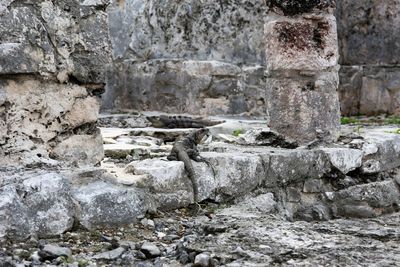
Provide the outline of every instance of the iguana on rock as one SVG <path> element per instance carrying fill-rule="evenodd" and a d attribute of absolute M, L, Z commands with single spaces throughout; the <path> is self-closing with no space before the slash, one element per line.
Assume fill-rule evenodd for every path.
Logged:
<path fill-rule="evenodd" d="M 197 205 L 198 201 L 198 184 L 195 176 L 195 172 L 192 164 L 191 159 L 197 162 L 204 162 L 205 160 L 201 157 L 197 148 L 197 145 L 203 141 L 209 134 L 209 129 L 204 128 L 202 129 L 193 131 L 187 136 L 175 142 L 171 152 L 167 159 L 173 161 L 181 161 L 184 163 L 185 169 L 191 181 L 193 186 L 194 201 Z"/>
<path fill-rule="evenodd" d="M 146 117 L 148 121 L 150 121 L 153 127 L 160 128 L 203 128 L 207 126 L 211 126 L 219 124 L 223 122 L 224 121 L 213 121 L 201 118 L 195 118 L 184 116 L 171 116 L 162 115 L 158 116 L 150 116 Z"/>

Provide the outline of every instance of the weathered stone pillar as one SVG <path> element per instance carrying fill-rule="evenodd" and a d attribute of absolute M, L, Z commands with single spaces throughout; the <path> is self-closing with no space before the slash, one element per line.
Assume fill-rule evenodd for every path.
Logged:
<path fill-rule="evenodd" d="M 335 140 L 340 126 L 340 110 L 337 92 L 338 82 L 338 46 L 336 28 L 336 21 L 333 15 L 333 7 L 329 1 L 303 1 L 273 0 L 271 4 L 271 11 L 266 21 L 265 28 L 267 71 L 267 87 L 266 94 L 269 124 L 272 129 L 303 144 L 318 138 L 328 141 Z"/>
<path fill-rule="evenodd" d="M 41 0 L 37 1 L 1 1 L 0 6 L 0 167 L 9 166 L 26 166 L 31 167 L 56 164 L 91 165 L 99 164 L 103 157 L 102 139 L 96 125 L 99 109 L 99 96 L 104 86 L 104 66 L 111 61 L 110 47 L 107 28 L 107 15 L 104 10 L 108 4 L 97 1 L 57 1 Z"/>

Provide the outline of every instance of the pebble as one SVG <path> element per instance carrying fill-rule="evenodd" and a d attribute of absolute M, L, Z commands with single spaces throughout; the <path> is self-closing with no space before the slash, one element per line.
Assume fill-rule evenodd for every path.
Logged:
<path fill-rule="evenodd" d="M 196 256 L 194 261 L 194 265 L 200 267 L 206 267 L 210 266 L 210 262 L 211 258 L 210 255 L 209 255 L 205 253 L 201 253 Z"/>
<path fill-rule="evenodd" d="M 116 259 L 122 255 L 122 254 L 125 250 L 125 248 L 121 247 L 119 247 L 113 250 L 104 252 L 97 254 L 92 257 L 94 259 L 100 259 L 111 260 Z"/>
<path fill-rule="evenodd" d="M 147 258 L 153 258 L 161 255 L 161 252 L 159 248 L 154 244 L 149 242 L 145 242 L 141 247 L 141 251 L 145 254 Z"/>

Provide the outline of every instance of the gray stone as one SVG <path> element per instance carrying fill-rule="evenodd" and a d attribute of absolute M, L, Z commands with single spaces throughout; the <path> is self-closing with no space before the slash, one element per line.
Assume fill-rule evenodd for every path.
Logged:
<path fill-rule="evenodd" d="M 125 252 L 125 248 L 121 247 L 118 247 L 118 248 L 108 251 L 107 251 L 100 253 L 97 254 L 92 257 L 93 259 L 102 260 L 114 260 L 118 258 Z"/>
<path fill-rule="evenodd" d="M 400 28 L 399 17 L 393 14 L 398 14 L 400 7 L 398 1 L 390 2 L 386 2 L 383 6 L 379 0 L 366 1 L 338 0 L 337 5 L 338 32 L 340 43 L 341 64 L 346 65 L 394 65 L 400 63 L 400 49 L 397 44 L 399 39 Z"/>
<path fill-rule="evenodd" d="M 383 113 L 390 114 L 400 115 L 400 110 L 399 106 L 400 102 L 400 85 L 399 81 L 400 75 L 400 68 L 389 68 L 391 69 L 371 67 L 370 68 L 364 67 L 364 76 L 362 82 L 360 100 L 360 108 L 359 113 L 367 115 L 378 115 Z"/>
<path fill-rule="evenodd" d="M 53 75 L 63 82 L 68 80 L 68 75 L 73 75 L 83 83 L 100 83 L 104 81 L 104 67 L 111 60 L 110 45 L 106 24 L 107 20 L 106 13 L 94 7 L 81 6 L 79 1 L 75 0 L 68 4 L 64 1 L 52 2 L 42 0 L 29 3 L 16 4 L 11 2 L 7 6 L 2 6 L 0 14 L 0 34 L 3 38 L 0 38 L 0 60 L 1 66 L 0 73 L 7 74 L 30 73 L 39 73 L 45 76 Z M 70 27 L 74 24 L 78 27 Z M 90 9 L 91 13 L 86 11 Z"/>
<path fill-rule="evenodd" d="M 372 207 L 365 205 L 358 205 L 344 204 L 343 206 L 337 207 L 334 206 L 334 216 L 338 217 L 359 218 L 369 218 L 376 217 L 377 215 L 375 211 Z"/>
<path fill-rule="evenodd" d="M 357 115 L 360 113 L 359 107 L 362 83 L 363 71 L 363 66 L 341 66 L 339 72 L 340 81 L 338 90 L 341 110 L 341 114 L 346 116 Z"/>
<path fill-rule="evenodd" d="M 277 185 L 281 186 L 285 186 L 292 183 L 305 181 L 307 179 L 320 179 L 325 173 L 329 172 L 330 168 L 326 155 L 322 151 L 316 150 L 300 150 L 290 150 L 274 151 L 274 153 L 269 154 L 269 167 L 267 170 L 265 181 L 265 186 L 269 187 L 273 187 Z"/>
<path fill-rule="evenodd" d="M 157 257 L 161 255 L 161 252 L 159 248 L 154 244 L 149 242 L 144 242 L 146 243 L 143 243 L 140 249 L 146 256 L 148 258 L 153 258 Z"/>
<path fill-rule="evenodd" d="M 336 67 L 338 58 L 336 24 L 336 20 L 334 16 L 329 14 L 319 14 L 319 16 L 306 16 L 294 18 L 271 16 L 267 17 L 267 22 L 264 29 L 266 46 L 267 69 L 271 71 L 284 70 L 294 70 L 321 71 Z"/>
<path fill-rule="evenodd" d="M 201 253 L 195 256 L 194 264 L 195 266 L 204 267 L 208 267 L 210 266 L 211 256 L 205 253 Z"/>
<path fill-rule="evenodd" d="M 42 250 L 43 251 L 50 254 L 55 256 L 56 257 L 62 256 L 69 257 L 72 255 L 72 252 L 70 248 L 65 247 L 61 247 L 57 245 L 53 244 L 48 244 L 44 246 Z"/>
<path fill-rule="evenodd" d="M 226 200 L 243 195 L 261 185 L 265 176 L 263 162 L 260 156 L 244 153 L 224 153 L 206 152 L 201 154 L 213 167 L 215 174 L 215 186 L 216 200 Z"/>
<path fill-rule="evenodd" d="M 52 173 L 47 173 L 42 175 L 37 175 L 24 180 L 18 189 L 23 193 L 22 201 L 27 209 L 27 214 L 29 221 L 31 231 L 42 237 L 60 234 L 72 228 L 75 214 L 75 205 L 72 200 L 70 194 L 70 185 L 68 179 L 60 174 Z"/>
<path fill-rule="evenodd" d="M 99 108 L 99 103 L 96 97 L 90 96 L 86 88 L 70 84 L 66 85 L 42 81 L 38 79 L 22 78 L 18 80 L 9 79 L 0 81 L 0 90 L 5 99 L 3 114 L 0 118 L 0 124 L 9 130 L 0 137 L 0 164 L 4 166 L 19 164 L 39 165 L 53 157 L 70 164 L 76 160 L 84 164 L 97 164 L 102 158 L 102 142 L 97 133 L 95 124 L 97 119 Z"/>
<path fill-rule="evenodd" d="M 154 59 L 133 64 L 129 60 L 121 63 L 115 63 L 114 69 L 108 75 L 108 87 L 103 98 L 103 109 L 129 109 L 159 111 L 171 113 L 184 113 L 205 115 L 232 114 L 247 114 L 251 115 L 260 114 L 264 116 L 265 110 L 261 113 L 263 103 L 257 105 L 257 101 L 264 98 L 264 73 L 256 66 L 252 68 L 240 68 L 235 65 L 217 61 L 198 61 L 178 59 Z M 162 102 L 159 96 L 161 95 L 166 95 Z"/>
<path fill-rule="evenodd" d="M 395 182 L 399 185 L 397 186 L 400 186 L 400 176 L 398 173 L 394 178 Z"/>
<path fill-rule="evenodd" d="M 190 0 L 181 5 L 171 0 L 153 6 L 151 1 L 135 1 L 129 2 L 115 3 L 108 8 L 109 18 L 109 24 L 114 56 L 118 58 L 126 58 L 131 57 L 136 60 L 145 60 L 151 58 L 191 58 L 195 60 L 215 60 L 238 63 L 253 62 L 261 63 L 265 61 L 263 30 L 263 21 L 268 9 L 267 3 L 251 0 L 246 0 L 242 2 L 217 2 L 209 0 L 202 2 Z M 164 25 L 169 25 L 166 31 Z"/>
<path fill-rule="evenodd" d="M 370 155 L 364 156 L 364 161 L 362 167 L 362 171 L 366 173 L 377 173 L 383 171 L 387 171 L 396 168 L 400 166 L 400 135 L 391 132 L 398 128 L 388 127 L 381 128 L 369 129 L 365 132 L 364 137 L 365 141 L 376 145 L 377 149 L 378 149 L 376 153 Z"/>
<path fill-rule="evenodd" d="M 303 192 L 308 193 L 317 193 L 326 191 L 323 183 L 322 179 L 309 179 L 304 182 L 303 191 Z"/>
<path fill-rule="evenodd" d="M 272 74 L 267 78 L 266 95 L 266 100 L 269 118 L 269 127 L 273 130 L 301 144 L 307 143 L 316 139 L 330 141 L 336 140 L 339 132 L 339 123 L 340 111 L 337 93 L 338 80 L 337 73 L 333 72 L 322 72 L 308 77 L 302 77 L 295 74 L 289 74 L 281 76 L 280 74 Z"/>
<path fill-rule="evenodd" d="M 0 238 L 3 238 L 7 236 L 12 236 L 16 239 L 24 239 L 28 237 L 30 232 L 30 226 L 27 222 L 29 221 L 29 217 L 27 215 L 27 208 L 22 202 L 19 196 L 15 187 L 16 186 L 8 185 L 1 188 L 0 191 L 1 200 L 0 203 Z"/>
<path fill-rule="evenodd" d="M 390 180 L 389 181 L 377 182 L 353 186 L 335 193 L 333 201 L 339 215 L 350 216 L 352 213 L 355 217 L 358 213 L 368 215 L 367 218 L 372 214 L 375 216 L 379 215 L 383 212 L 392 210 L 393 205 L 398 205 L 400 202 L 400 193 L 394 181 Z"/>
<path fill-rule="evenodd" d="M 11 185 L 4 186 L 0 191 L 3 200 L 0 206 L 0 218 L 1 222 L 0 233 L 0 237 L 12 237 L 17 240 L 27 238 L 28 235 L 34 234 L 40 237 L 46 237 L 60 234 L 70 229 L 73 225 L 75 212 L 75 206 L 70 196 L 70 186 L 67 179 L 61 175 L 49 172 L 45 174 L 31 174 L 29 173 L 17 174 L 18 180 Z"/>
<path fill-rule="evenodd" d="M 151 200 L 142 189 L 132 188 L 112 184 L 108 182 L 98 181 L 94 181 L 86 184 L 75 185 L 72 192 L 73 198 L 79 203 L 80 209 L 78 215 L 79 222 L 86 228 L 91 229 L 102 226 L 110 226 L 127 225 L 133 223 L 139 218 L 145 214 L 148 209 L 152 206 Z"/>
<path fill-rule="evenodd" d="M 362 163 L 363 152 L 362 151 L 357 149 L 337 148 L 325 148 L 321 150 L 327 154 L 327 155 L 332 165 L 344 174 L 346 174 L 360 167 L 361 167 Z"/>
<path fill-rule="evenodd" d="M 301 198 L 301 193 L 299 189 L 293 187 L 289 187 L 287 188 L 286 189 L 286 197 L 288 202 L 300 202 Z"/>
<path fill-rule="evenodd" d="M 238 203 L 237 208 L 242 209 L 248 211 L 256 211 L 260 212 L 264 214 L 273 212 L 275 211 L 277 206 L 277 202 L 276 202 L 273 194 L 271 193 L 265 193 L 267 194 L 263 194 L 253 197 L 247 197 L 245 200 Z"/>

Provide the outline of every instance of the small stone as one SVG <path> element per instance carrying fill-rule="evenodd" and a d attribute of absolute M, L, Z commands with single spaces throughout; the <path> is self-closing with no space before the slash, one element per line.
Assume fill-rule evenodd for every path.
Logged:
<path fill-rule="evenodd" d="M 155 244 L 147 242 L 146 242 L 142 245 L 141 250 L 141 251 L 145 254 L 147 258 L 153 258 L 161 255 L 161 251 L 160 250 Z"/>
<path fill-rule="evenodd" d="M 292 187 L 288 187 L 286 191 L 287 199 L 287 201 L 292 202 L 300 202 L 301 198 L 301 194 L 299 190 L 299 189 Z"/>
<path fill-rule="evenodd" d="M 146 259 L 146 255 L 142 252 L 140 251 L 136 251 L 135 254 L 136 258 L 144 260 Z"/>
<path fill-rule="evenodd" d="M 151 228 L 154 228 L 155 226 L 155 224 L 153 220 L 149 219 L 147 221 L 147 226 Z"/>
<path fill-rule="evenodd" d="M 169 234 L 171 235 L 165 235 L 167 236 L 163 237 L 163 240 L 167 241 L 171 241 L 176 240 L 180 238 L 178 235 L 174 234 Z"/>
<path fill-rule="evenodd" d="M 48 244 L 43 247 L 42 251 L 54 256 L 54 258 L 61 256 L 70 257 L 72 254 L 72 250 L 66 247 L 61 247 L 56 245 L 50 244 Z"/>
<path fill-rule="evenodd" d="M 186 264 L 190 262 L 189 256 L 187 252 L 186 251 L 182 251 L 182 252 L 178 258 L 179 262 L 182 264 Z"/>
<path fill-rule="evenodd" d="M 194 261 L 194 265 L 200 267 L 206 267 L 210 266 L 210 261 L 211 257 L 207 254 L 205 253 L 201 253 L 196 256 Z"/>
<path fill-rule="evenodd" d="M 113 250 L 100 253 L 93 256 L 93 259 L 98 259 L 111 260 L 119 258 L 125 250 L 125 248 L 121 247 L 119 247 Z"/>
<path fill-rule="evenodd" d="M 39 253 L 40 252 L 36 251 L 35 252 L 34 251 L 30 257 L 30 259 L 35 266 L 36 263 L 36 265 L 40 264 L 41 260 L 39 259 L 41 259 L 39 255 Z"/>
<path fill-rule="evenodd" d="M 166 235 L 165 233 L 161 232 L 157 232 L 157 237 L 160 239 L 164 238 Z"/>
<path fill-rule="evenodd" d="M 364 154 L 365 155 L 363 156 L 368 155 L 374 154 L 378 152 L 378 148 L 376 144 L 370 143 L 372 144 L 368 143 L 365 143 L 362 148 L 362 150 Z"/>
<path fill-rule="evenodd" d="M 304 182 L 303 191 L 303 192 L 308 193 L 317 193 L 322 192 L 324 191 L 323 184 L 321 179 L 309 179 Z"/>

